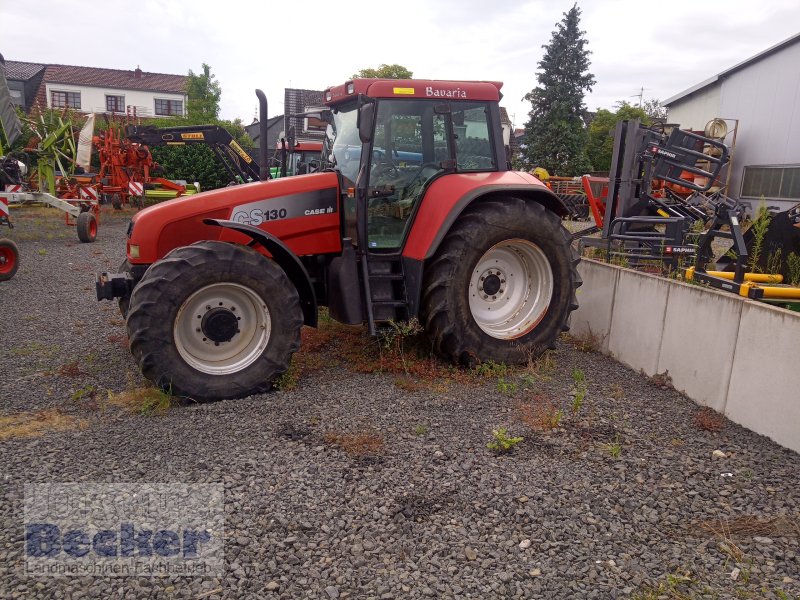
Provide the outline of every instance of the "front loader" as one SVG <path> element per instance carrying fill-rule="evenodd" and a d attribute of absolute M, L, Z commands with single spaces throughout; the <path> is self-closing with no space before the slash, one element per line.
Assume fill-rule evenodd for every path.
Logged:
<path fill-rule="evenodd" d="M 510 363 L 526 362 L 553 345 L 576 306 L 577 258 L 560 218 L 568 213 L 557 197 L 532 175 L 511 171 L 503 140 L 499 106 L 500 82 L 356 79 L 324 91 L 326 109 L 319 116 L 328 123 L 320 172 L 214 190 L 151 207 L 135 214 L 128 229 L 127 258 L 120 273 L 100 273 L 97 278 L 97 299 L 118 299 L 126 317 L 131 351 L 146 377 L 173 392 L 200 400 L 240 397 L 268 390 L 273 380 L 288 369 L 292 354 L 299 348 L 301 326 L 316 326 L 318 306 L 327 306 L 331 317 L 345 324 L 366 324 L 373 335 L 386 323 L 419 318 L 440 357 L 467 367 L 488 360 Z"/>

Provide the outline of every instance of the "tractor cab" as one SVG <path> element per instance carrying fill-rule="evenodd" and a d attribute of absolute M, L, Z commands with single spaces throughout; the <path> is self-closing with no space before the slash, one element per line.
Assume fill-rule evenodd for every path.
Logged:
<path fill-rule="evenodd" d="M 342 175 L 344 194 L 345 233 L 354 240 L 365 240 L 369 249 L 388 252 L 401 250 L 414 213 L 427 187 L 440 176 L 449 173 L 481 173 L 507 170 L 499 112 L 500 84 L 483 82 L 397 81 L 365 79 L 353 81 L 325 91 L 326 104 L 332 109 L 323 150 L 323 167 L 336 169 Z M 358 233 L 358 198 L 364 198 L 365 231 Z"/>

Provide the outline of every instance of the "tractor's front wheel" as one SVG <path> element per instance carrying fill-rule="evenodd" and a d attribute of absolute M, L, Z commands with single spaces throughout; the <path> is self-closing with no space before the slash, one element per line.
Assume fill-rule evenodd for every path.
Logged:
<path fill-rule="evenodd" d="M 157 385 L 178 395 L 204 400 L 241 397 L 269 390 L 274 379 L 288 369 L 292 354 L 299 348 L 301 326 L 303 322 L 297 290 L 277 264 L 250 248 L 234 244 L 208 241 L 176 249 L 150 267 L 131 294 L 127 322 L 131 350 L 144 375 Z"/>
<path fill-rule="evenodd" d="M 571 238 L 556 215 L 539 204 L 518 198 L 503 198 L 483 201 L 465 211 L 447 235 L 437 253 L 427 268 L 423 288 L 422 311 L 423 322 L 437 352 L 448 360 L 469 366 L 488 360 L 507 363 L 520 363 L 536 357 L 544 350 L 553 346 L 559 333 L 567 328 L 568 315 L 577 307 L 575 292 L 581 282 L 576 267 L 579 259 L 571 248 Z"/>
<path fill-rule="evenodd" d="M 19 266 L 19 252 L 15 242 L 6 238 L 0 238 L 0 281 L 5 281 L 11 279 L 17 271 Z"/>

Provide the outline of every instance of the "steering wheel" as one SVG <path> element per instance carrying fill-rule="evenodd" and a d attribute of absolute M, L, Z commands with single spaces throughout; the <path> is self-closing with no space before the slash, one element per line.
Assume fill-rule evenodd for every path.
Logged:
<path fill-rule="evenodd" d="M 412 177 L 406 185 L 407 188 L 413 188 L 417 183 L 417 182 L 422 180 L 422 176 L 426 169 L 432 169 L 437 172 L 441 169 L 440 165 L 434 162 L 422 163 L 419 168 Z"/>
<path fill-rule="evenodd" d="M 399 171 L 394 162 L 383 157 L 382 159 L 374 161 L 372 167 L 372 171 L 370 177 L 373 181 L 388 175 L 395 178 L 399 176 Z"/>

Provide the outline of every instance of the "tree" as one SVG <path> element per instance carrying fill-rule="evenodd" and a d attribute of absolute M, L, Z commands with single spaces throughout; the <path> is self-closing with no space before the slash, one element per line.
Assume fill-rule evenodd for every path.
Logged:
<path fill-rule="evenodd" d="M 188 98 L 187 111 L 189 118 L 198 123 L 207 123 L 218 118 L 220 109 L 219 105 L 221 94 L 221 88 L 219 83 L 211 72 L 211 68 L 208 64 L 202 63 L 202 73 L 196 75 L 192 70 L 188 71 L 186 90 Z"/>
<path fill-rule="evenodd" d="M 652 99 L 644 102 L 641 107 L 650 118 L 652 120 L 665 120 L 667 117 L 667 107 L 662 106 L 659 99 Z"/>
<path fill-rule="evenodd" d="M 590 62 L 585 33 L 579 29 L 581 12 L 576 3 L 556 25 L 550 43 L 544 46 L 546 54 L 538 64 L 537 80 L 539 85 L 524 97 L 533 104 L 525 128 L 525 159 L 528 167 L 543 167 L 552 173 L 562 175 L 575 175 L 587 172 L 591 168 L 585 150 L 587 133 L 585 129 L 586 109 L 584 102 L 585 91 L 591 91 L 596 79 L 589 71 Z"/>
<path fill-rule="evenodd" d="M 651 124 L 652 120 L 643 108 L 634 106 L 624 101 L 616 103 L 617 111 L 613 112 L 606 109 L 598 109 L 588 129 L 588 138 L 586 148 L 587 156 L 590 161 L 594 171 L 609 171 L 611 162 L 614 142 L 613 135 L 617 122 L 621 120 L 639 119 L 645 125 Z"/>
<path fill-rule="evenodd" d="M 392 79 L 412 79 L 413 73 L 404 66 L 397 64 L 388 65 L 382 63 L 377 69 L 373 68 L 366 68 L 362 69 L 352 76 L 352 78 L 369 78 Z"/>

